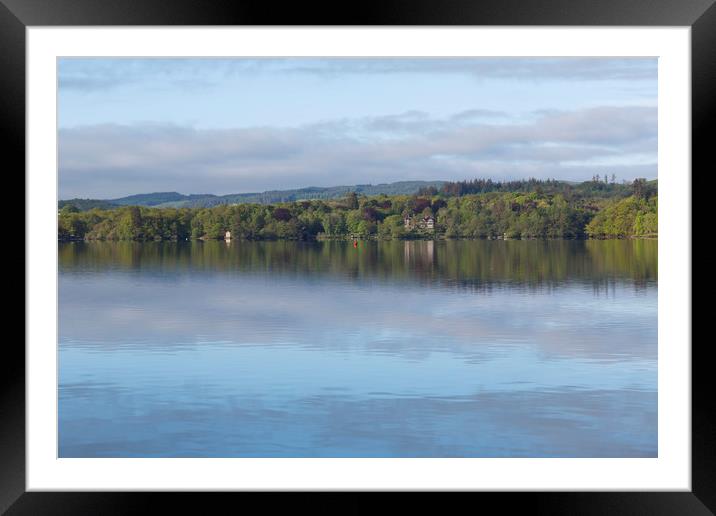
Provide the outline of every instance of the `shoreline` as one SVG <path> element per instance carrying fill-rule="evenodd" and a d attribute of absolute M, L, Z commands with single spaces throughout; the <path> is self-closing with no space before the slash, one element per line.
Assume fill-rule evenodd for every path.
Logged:
<path fill-rule="evenodd" d="M 401 238 L 384 238 L 368 236 L 346 237 L 319 237 L 306 239 L 284 238 L 234 238 L 227 240 L 220 238 L 213 239 L 203 238 L 188 238 L 184 240 L 176 239 L 97 239 L 75 238 L 58 238 L 58 243 L 83 242 L 133 242 L 140 243 L 163 242 L 224 242 L 228 243 L 235 242 L 276 242 L 280 241 L 299 242 L 325 242 L 330 241 L 347 242 L 360 241 L 358 242 L 374 241 L 378 242 L 401 241 L 481 241 L 557 241 L 598 240 L 602 241 L 609 240 L 658 240 L 658 235 L 639 235 L 598 237 L 590 236 L 568 237 L 507 237 L 503 236 L 487 237 L 446 237 L 439 234 L 432 238 L 420 236 Z"/>

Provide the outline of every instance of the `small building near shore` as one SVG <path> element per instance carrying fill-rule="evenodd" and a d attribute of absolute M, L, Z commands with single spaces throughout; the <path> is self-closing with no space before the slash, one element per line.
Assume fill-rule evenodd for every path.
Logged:
<path fill-rule="evenodd" d="M 418 219 L 416 225 L 414 222 L 409 216 L 404 216 L 404 225 L 406 230 L 410 230 L 416 228 L 421 229 L 434 230 L 435 224 L 435 220 L 433 216 L 425 216 Z"/>
<path fill-rule="evenodd" d="M 231 240 L 231 233 L 230 231 L 226 231 L 225 234 L 225 240 L 227 241 Z"/>

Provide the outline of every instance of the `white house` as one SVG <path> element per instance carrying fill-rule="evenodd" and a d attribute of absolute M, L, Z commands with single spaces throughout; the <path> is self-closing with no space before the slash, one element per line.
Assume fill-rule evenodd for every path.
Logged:
<path fill-rule="evenodd" d="M 434 230 L 435 224 L 435 220 L 433 216 L 424 216 L 418 220 L 417 225 L 418 229 L 423 229 Z M 409 216 L 405 216 L 404 221 L 404 225 L 407 230 L 413 229 L 414 224 Z"/>

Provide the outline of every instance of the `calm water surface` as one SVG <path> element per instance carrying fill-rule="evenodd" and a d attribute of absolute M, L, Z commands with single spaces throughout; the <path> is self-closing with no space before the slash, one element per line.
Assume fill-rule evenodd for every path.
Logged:
<path fill-rule="evenodd" d="M 657 456 L 657 241 L 484 241 L 361 243 L 356 250 L 350 242 L 234 242 L 200 243 L 66 243 L 59 246 L 59 455 L 65 457 L 651 457 Z"/>

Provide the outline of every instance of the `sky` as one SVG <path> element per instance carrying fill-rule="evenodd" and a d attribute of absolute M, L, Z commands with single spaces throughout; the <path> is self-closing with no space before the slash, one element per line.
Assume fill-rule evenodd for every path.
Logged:
<path fill-rule="evenodd" d="M 657 177 L 657 58 L 95 58 L 62 58 L 58 60 L 59 199 L 79 197 L 109 199 L 133 194 L 163 191 L 223 194 L 307 187 L 386 183 L 407 180 L 433 180 L 549 178 L 576 181 L 614 174 L 618 181 Z"/>

